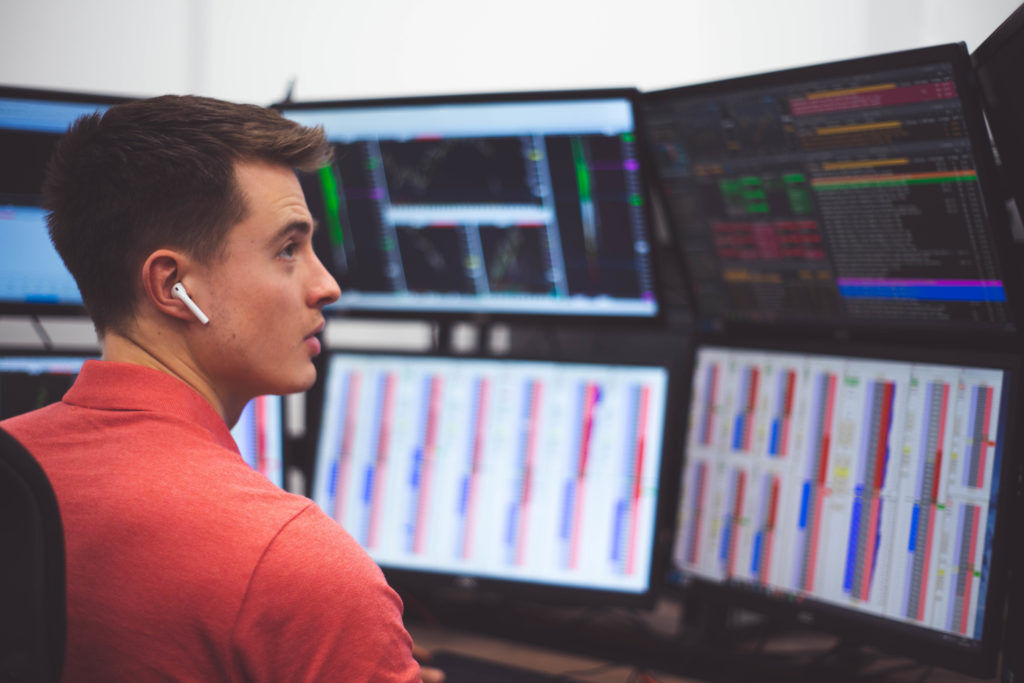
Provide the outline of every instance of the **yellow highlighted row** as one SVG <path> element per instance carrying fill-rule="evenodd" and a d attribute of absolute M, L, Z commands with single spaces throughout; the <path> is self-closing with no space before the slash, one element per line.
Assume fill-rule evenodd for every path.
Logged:
<path fill-rule="evenodd" d="M 906 174 L 863 176 L 848 176 L 813 179 L 811 185 L 820 186 L 850 183 L 885 182 L 915 180 L 944 177 L 975 177 L 976 171 L 972 170 L 950 170 L 948 171 L 926 172 Z"/>
<path fill-rule="evenodd" d="M 910 164 L 909 158 L 890 158 L 888 159 L 865 160 L 857 161 L 833 162 L 826 162 L 821 165 L 824 171 L 835 171 L 879 167 L 898 166 Z"/>
<path fill-rule="evenodd" d="M 878 130 L 898 128 L 902 125 L 900 121 L 888 121 L 884 122 L 823 127 L 816 128 L 817 135 L 830 135 L 846 133 Z"/>
<path fill-rule="evenodd" d="M 806 95 L 806 100 L 815 100 L 847 95 L 881 91 L 894 89 L 898 86 L 894 83 L 881 84 L 837 90 L 816 92 Z"/>

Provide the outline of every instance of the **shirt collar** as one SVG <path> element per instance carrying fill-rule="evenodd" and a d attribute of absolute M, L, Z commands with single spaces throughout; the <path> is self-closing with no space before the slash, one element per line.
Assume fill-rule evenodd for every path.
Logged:
<path fill-rule="evenodd" d="M 225 422 L 204 397 L 178 378 L 161 371 L 129 363 L 94 360 L 87 360 L 83 365 L 77 379 L 62 400 L 66 404 L 102 410 L 150 411 L 171 415 L 190 421 L 209 431 L 219 445 L 237 452 L 237 447 Z"/>

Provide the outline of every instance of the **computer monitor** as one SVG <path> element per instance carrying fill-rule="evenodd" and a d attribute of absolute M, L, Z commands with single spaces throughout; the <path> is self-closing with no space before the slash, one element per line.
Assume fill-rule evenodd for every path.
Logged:
<path fill-rule="evenodd" d="M 640 604 L 651 601 L 656 559 L 656 540 L 664 426 L 669 390 L 669 371 L 666 367 L 494 359 L 335 353 L 327 361 L 312 498 L 347 530 L 395 581 L 428 589 L 471 588 L 478 594 L 530 596 L 562 602 L 591 601 Z"/>
<path fill-rule="evenodd" d="M 87 357 L 76 355 L 33 354 L 13 352 L 0 354 L 0 419 L 5 419 L 29 412 L 60 400 L 73 383 Z"/>
<path fill-rule="evenodd" d="M 1017 417 L 1018 360 L 1013 357 L 959 353 L 942 356 L 917 349 L 831 353 L 702 344 L 696 350 L 671 582 L 716 593 L 731 603 L 768 609 L 801 610 L 816 623 L 859 640 L 946 667 L 984 676 L 994 673 L 999 644 L 1008 562 L 1006 536 L 1013 524 L 1011 490 L 1021 466 L 1011 432 Z"/>
<path fill-rule="evenodd" d="M 654 318 L 660 312 L 652 258 L 652 235 L 646 197 L 645 162 L 637 124 L 638 93 L 633 89 L 476 95 L 279 104 L 284 115 L 304 125 L 322 125 L 335 150 L 335 162 L 304 182 L 308 203 L 322 226 L 317 249 L 342 286 L 338 307 L 357 312 L 412 316 L 552 316 Z"/>
<path fill-rule="evenodd" d="M 25 413 L 61 400 L 64 394 L 70 389 L 88 356 L 13 352 L 9 354 L 0 354 L 0 420 Z M 279 486 L 283 486 L 283 455 L 284 451 L 282 398 L 278 396 L 262 396 L 254 399 L 244 408 L 240 418 L 231 431 L 244 461 Z"/>
<path fill-rule="evenodd" d="M 1020 122 L 1024 116 L 1024 94 L 1020 90 L 1017 68 L 1024 58 L 1024 6 L 1014 11 L 972 54 L 972 61 L 983 98 L 988 121 L 998 154 L 1007 195 L 1015 200 L 1018 211 L 1024 210 L 1024 133 L 1021 129 Z"/>
<path fill-rule="evenodd" d="M 81 297 L 76 284 L 50 241 L 41 202 L 42 185 L 47 165 L 57 140 L 74 120 L 85 114 L 104 110 L 126 98 L 91 94 L 59 92 L 0 86 L 0 179 L 0 313 L 81 312 Z"/>
<path fill-rule="evenodd" d="M 1003 206 L 993 195 L 993 161 L 966 49 L 958 43 L 645 93 L 645 119 L 661 193 L 694 290 L 698 315 L 716 329 L 785 324 L 810 328 L 883 329 L 902 333 L 1008 336 L 1019 327 L 1012 297 L 1020 295 L 1009 253 L 1011 237 Z"/>
<path fill-rule="evenodd" d="M 255 398 L 246 405 L 237 423 L 231 429 L 231 433 L 238 447 L 244 461 L 279 487 L 284 487 L 284 474 L 283 399 L 279 396 L 268 395 Z"/>

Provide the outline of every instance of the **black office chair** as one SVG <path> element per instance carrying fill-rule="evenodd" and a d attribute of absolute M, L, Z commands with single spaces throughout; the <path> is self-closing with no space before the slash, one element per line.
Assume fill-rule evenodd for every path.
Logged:
<path fill-rule="evenodd" d="M 12 681 L 58 681 L 63 668 L 66 640 L 66 598 L 64 534 L 58 504 L 49 480 L 32 455 L 7 432 L 0 430 L 0 683 Z"/>

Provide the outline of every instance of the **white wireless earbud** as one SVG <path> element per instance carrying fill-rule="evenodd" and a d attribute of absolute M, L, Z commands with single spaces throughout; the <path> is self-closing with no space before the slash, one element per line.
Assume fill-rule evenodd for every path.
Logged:
<path fill-rule="evenodd" d="M 204 326 L 209 323 L 209 319 L 206 315 L 191 298 L 186 291 L 182 283 L 178 282 L 172 286 L 172 294 L 183 302 Z"/>

